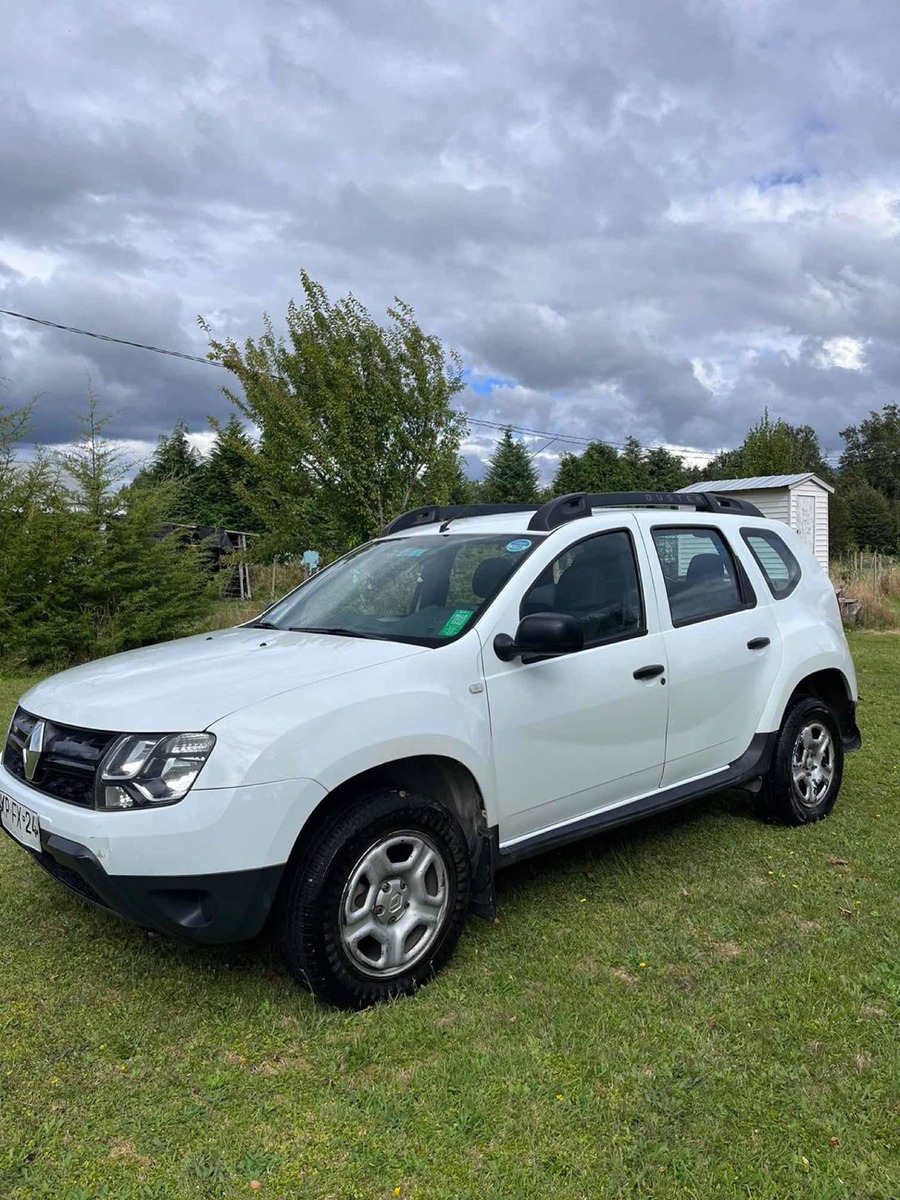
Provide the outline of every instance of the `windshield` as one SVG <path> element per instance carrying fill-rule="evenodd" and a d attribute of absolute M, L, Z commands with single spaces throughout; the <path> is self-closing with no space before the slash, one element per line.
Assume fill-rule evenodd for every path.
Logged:
<path fill-rule="evenodd" d="M 540 536 L 445 534 L 419 535 L 370 543 L 341 559 L 288 595 L 260 618 L 260 623 L 276 628 L 391 639 L 433 646 L 441 645 L 465 631 L 520 564 L 540 542 Z"/>

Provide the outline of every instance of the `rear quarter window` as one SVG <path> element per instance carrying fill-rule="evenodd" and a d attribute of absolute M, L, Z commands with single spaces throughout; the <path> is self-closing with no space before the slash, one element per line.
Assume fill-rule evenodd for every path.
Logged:
<path fill-rule="evenodd" d="M 799 583 L 802 573 L 799 563 L 782 538 L 772 531 L 764 530 L 742 529 L 742 537 L 750 550 L 766 581 L 773 596 L 777 599 L 783 599 L 790 595 Z"/>

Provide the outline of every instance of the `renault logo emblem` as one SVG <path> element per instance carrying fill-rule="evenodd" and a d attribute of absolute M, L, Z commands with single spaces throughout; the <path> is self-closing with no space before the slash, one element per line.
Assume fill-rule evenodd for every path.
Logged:
<path fill-rule="evenodd" d="M 45 723 L 39 720 L 34 727 L 23 750 L 23 757 L 25 774 L 28 781 L 33 781 L 44 746 Z"/>

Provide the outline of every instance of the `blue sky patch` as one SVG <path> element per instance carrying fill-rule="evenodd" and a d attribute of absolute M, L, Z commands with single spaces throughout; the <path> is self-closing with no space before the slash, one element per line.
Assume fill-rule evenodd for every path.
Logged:
<path fill-rule="evenodd" d="M 767 175 L 755 177 L 754 181 L 758 189 L 762 193 L 777 187 L 794 186 L 802 186 L 810 179 L 819 178 L 820 172 L 814 168 L 806 171 L 801 170 L 795 171 L 778 171 Z"/>

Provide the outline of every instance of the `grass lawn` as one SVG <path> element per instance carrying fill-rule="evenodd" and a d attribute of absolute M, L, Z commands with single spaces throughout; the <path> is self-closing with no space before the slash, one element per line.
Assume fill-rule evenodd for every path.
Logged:
<path fill-rule="evenodd" d="M 0 1196 L 62 1200 L 221 1197 L 617 1197 L 892 1198 L 900 1195 L 900 829 L 898 825 L 900 637 L 858 632 L 851 639 L 861 679 L 864 752 L 848 760 L 844 791 L 832 819 L 803 831 L 764 826 L 752 818 L 745 796 L 730 792 L 502 873 L 498 924 L 471 920 L 450 968 L 418 996 L 354 1016 L 326 1010 L 292 985 L 267 945 L 204 950 L 183 948 L 110 919 L 62 891 L 5 838 L 0 844 Z M 29 679 L 0 679 L 2 721 Z"/>

